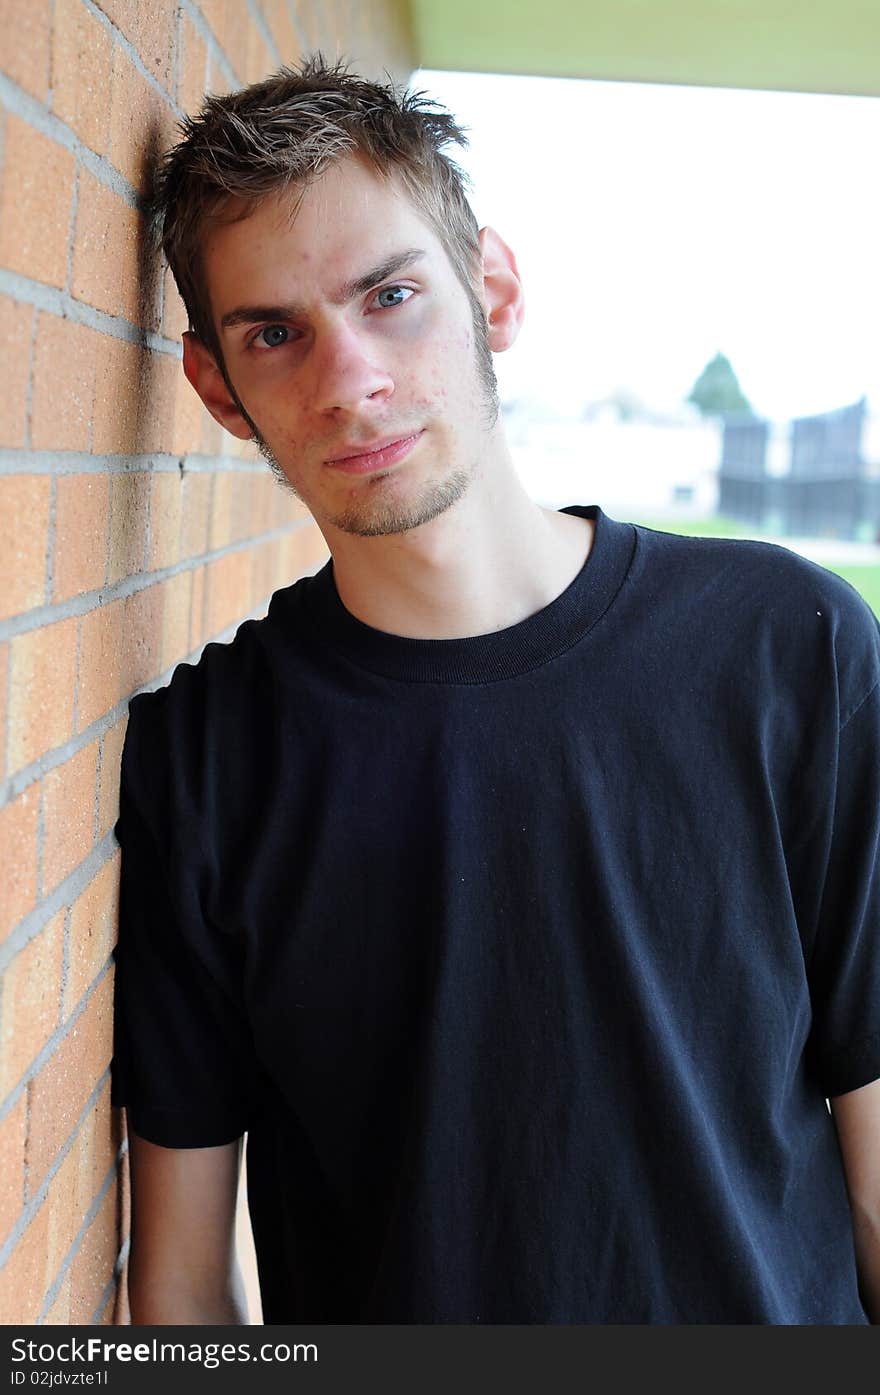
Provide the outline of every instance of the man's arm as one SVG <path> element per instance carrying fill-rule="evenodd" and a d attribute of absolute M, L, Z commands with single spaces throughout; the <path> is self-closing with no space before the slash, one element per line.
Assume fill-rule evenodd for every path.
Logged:
<path fill-rule="evenodd" d="M 242 1140 L 215 1147 L 179 1149 L 156 1146 L 129 1130 L 132 1207 L 128 1284 L 132 1324 L 246 1325 L 248 1319 L 235 1257 L 235 1216 Z"/>
<path fill-rule="evenodd" d="M 880 1325 L 880 1078 L 860 1088 L 829 1099 L 842 1153 L 852 1215 L 860 1293 L 870 1323 Z"/>

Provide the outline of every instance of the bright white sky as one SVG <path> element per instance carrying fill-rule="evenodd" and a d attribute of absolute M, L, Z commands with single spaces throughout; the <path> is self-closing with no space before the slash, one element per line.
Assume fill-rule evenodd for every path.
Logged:
<path fill-rule="evenodd" d="M 420 71 L 411 82 L 447 107 L 469 128 L 470 149 L 447 148 L 472 177 L 472 201 L 480 223 L 490 223 L 513 248 L 525 286 L 527 314 L 519 343 L 495 361 L 503 398 L 527 393 L 565 410 L 624 386 L 652 405 L 673 407 L 685 397 L 705 363 L 718 349 L 727 354 L 755 411 L 780 420 L 844 405 L 866 392 L 874 409 L 880 398 L 880 203 L 876 163 L 880 142 L 880 100 L 860 98 Z"/>

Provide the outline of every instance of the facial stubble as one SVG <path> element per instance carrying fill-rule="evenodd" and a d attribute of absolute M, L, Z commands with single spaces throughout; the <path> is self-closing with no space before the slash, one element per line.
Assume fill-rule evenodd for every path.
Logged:
<path fill-rule="evenodd" d="M 335 528 L 347 533 L 367 537 L 402 533 L 418 527 L 441 515 L 463 496 L 469 485 L 478 462 L 472 462 L 470 470 L 458 469 L 442 480 L 429 480 L 417 499 L 400 503 L 383 497 L 370 502 L 368 495 L 328 520 Z M 483 306 L 472 290 L 467 288 L 468 299 L 471 307 L 474 336 L 474 362 L 487 429 L 491 429 L 497 421 L 500 408 L 498 389 Z M 302 502 L 306 502 L 283 469 L 269 444 L 241 402 L 225 370 L 225 364 L 222 369 L 227 386 L 239 411 L 251 429 L 253 439 L 279 485 Z M 378 472 L 368 478 L 364 495 L 387 477 L 388 472 Z"/>

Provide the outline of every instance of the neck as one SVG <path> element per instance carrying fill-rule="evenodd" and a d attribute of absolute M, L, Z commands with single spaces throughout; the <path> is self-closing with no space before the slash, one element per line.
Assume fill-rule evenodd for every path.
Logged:
<path fill-rule="evenodd" d="M 540 506 L 525 493 L 506 448 L 487 468 L 478 469 L 465 492 L 451 507 L 428 523 L 404 533 L 367 538 L 328 529 L 336 588 L 346 609 L 365 624 L 390 634 L 421 639 L 452 639 L 484 634 L 512 626 L 550 604 L 571 582 L 583 566 L 592 544 L 593 526 L 590 521 Z"/>

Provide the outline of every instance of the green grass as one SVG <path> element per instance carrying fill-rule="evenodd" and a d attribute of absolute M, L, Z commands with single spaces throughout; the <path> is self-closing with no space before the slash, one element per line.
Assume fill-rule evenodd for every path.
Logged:
<path fill-rule="evenodd" d="M 880 565 L 850 565 L 827 563 L 828 568 L 848 581 L 862 596 L 873 610 L 876 615 L 880 618 Z"/>
<path fill-rule="evenodd" d="M 743 531 L 741 522 L 718 515 L 707 519 L 656 519 L 644 517 L 632 518 L 628 521 L 656 530 L 691 536 L 713 536 L 720 537 L 729 536 L 736 537 L 757 536 Z"/>
<path fill-rule="evenodd" d="M 719 515 L 708 519 L 669 519 L 635 518 L 630 520 L 646 527 L 663 531 L 692 536 L 761 538 L 761 530 L 744 530 L 742 524 L 737 521 Z M 863 597 L 876 614 L 880 617 L 880 565 L 837 563 L 832 560 L 821 562 L 822 566 L 847 580 Z"/>

